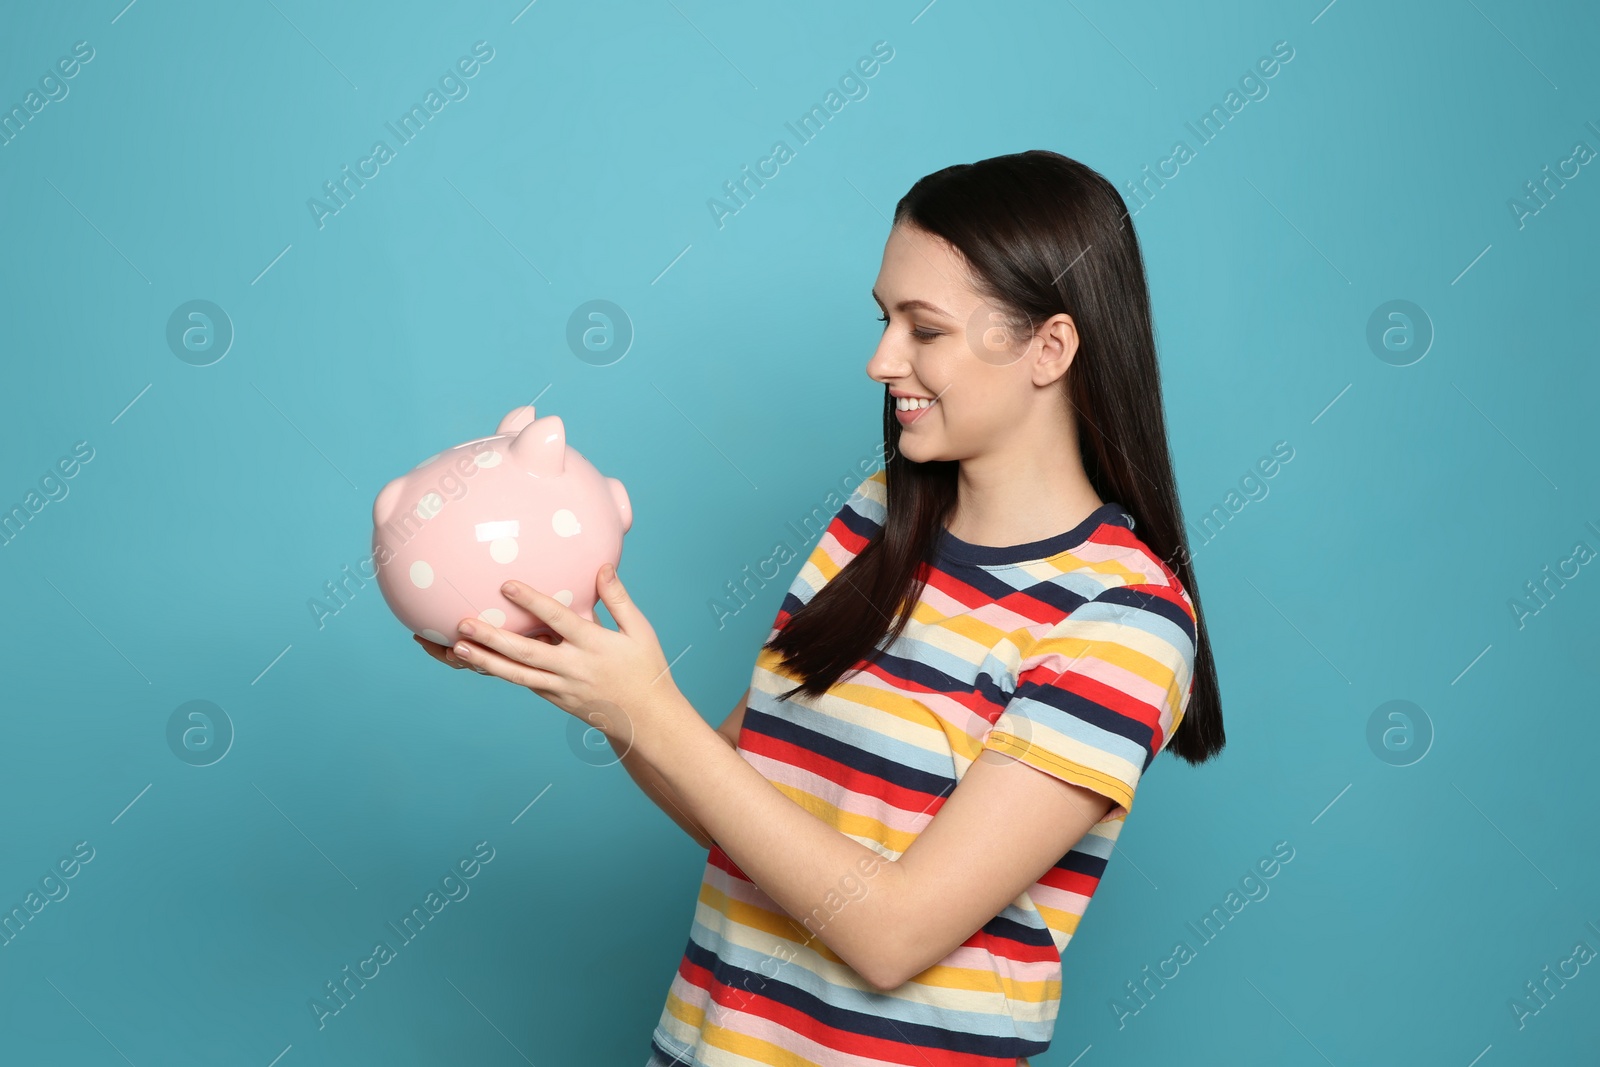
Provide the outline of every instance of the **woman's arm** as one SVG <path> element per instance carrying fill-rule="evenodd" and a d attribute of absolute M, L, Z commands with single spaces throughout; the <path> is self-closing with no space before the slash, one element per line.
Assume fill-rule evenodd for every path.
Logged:
<path fill-rule="evenodd" d="M 890 990 L 942 960 L 1051 868 L 1110 808 L 1113 800 L 1003 754 L 980 753 L 948 795 L 931 798 L 927 810 L 944 801 L 932 820 L 894 862 L 813 814 L 785 781 L 771 781 L 704 720 L 671 681 L 669 662 L 653 629 L 608 564 L 597 577 L 597 589 L 620 628 L 614 632 L 522 582 L 507 582 L 502 592 L 548 624 L 563 640 L 553 645 L 513 634 L 474 618 L 462 619 L 455 654 L 472 666 L 529 688 L 569 715 L 603 703 L 622 712 L 617 721 L 605 723 L 650 765 L 686 813 L 750 880 L 766 892 L 783 911 L 812 932 L 818 954 L 845 964 L 879 990 Z M 1132 780 L 1118 790 L 1131 800 Z"/>
<path fill-rule="evenodd" d="M 639 718 L 650 725 L 638 733 L 635 753 L 649 763 L 682 805 L 749 878 L 836 957 L 881 991 L 892 990 L 946 957 L 1048 871 L 1114 804 L 1105 796 L 1046 774 L 1011 757 L 985 751 L 971 766 L 928 825 L 900 858 L 892 862 L 811 814 L 737 753 L 727 750 L 680 693 L 669 690 L 652 708 L 639 707 Z"/>
<path fill-rule="evenodd" d="M 709 850 L 713 842 L 696 820 L 687 813 L 681 800 L 650 764 L 639 757 L 630 744 L 624 744 L 620 761 L 633 780 L 648 797 L 698 844 Z M 715 731 L 735 750 L 750 691 L 748 687 L 732 711 Z M 414 640 L 434 658 L 456 669 L 471 669 L 451 649 L 413 634 Z M 540 637 L 547 644 L 558 643 L 547 637 Z"/>
<path fill-rule="evenodd" d="M 631 745 L 625 745 L 621 763 L 638 786 L 654 803 L 702 847 L 710 849 L 714 843 L 704 829 L 685 809 L 682 801 L 649 762 L 643 759 Z M 750 691 L 748 688 L 732 711 L 716 731 L 736 752 L 738 736 Z"/>

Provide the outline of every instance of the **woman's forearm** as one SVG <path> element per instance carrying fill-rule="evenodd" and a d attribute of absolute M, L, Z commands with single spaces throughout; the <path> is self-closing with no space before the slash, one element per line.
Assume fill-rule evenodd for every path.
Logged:
<path fill-rule="evenodd" d="M 846 964 L 881 989 L 900 964 L 892 958 L 904 885 L 902 868 L 813 815 L 766 778 L 715 731 L 675 689 L 640 714 L 643 720 L 634 751 L 654 770 L 690 822 L 697 822 L 745 875 Z"/>
<path fill-rule="evenodd" d="M 620 761 L 632 779 L 639 787 L 660 809 L 701 846 L 709 850 L 713 844 L 711 838 L 695 819 L 689 815 L 677 794 L 661 777 L 657 771 L 630 746 L 626 746 Z"/>

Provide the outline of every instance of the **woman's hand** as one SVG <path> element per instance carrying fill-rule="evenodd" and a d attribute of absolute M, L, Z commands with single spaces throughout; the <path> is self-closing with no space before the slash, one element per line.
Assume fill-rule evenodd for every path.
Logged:
<path fill-rule="evenodd" d="M 456 669 L 460 669 L 466 666 L 453 653 L 448 647 L 428 640 L 414 633 L 413 638 L 431 657 Z"/>
<path fill-rule="evenodd" d="M 614 717 L 627 719 L 625 734 L 631 737 L 643 713 L 666 706 L 663 697 L 674 696 L 681 700 L 653 628 L 626 591 L 609 563 L 597 574 L 597 591 L 620 627 L 617 631 L 582 617 L 561 602 L 518 581 L 507 582 L 502 588 L 504 595 L 554 629 L 558 639 L 532 639 L 494 626 L 479 618 L 464 618 L 458 628 L 461 638 L 449 649 L 423 640 L 424 647 L 443 662 L 467 667 L 522 685 L 567 712 L 613 736 L 624 727 Z"/>
<path fill-rule="evenodd" d="M 427 640 L 419 635 L 413 634 L 413 638 L 430 656 L 455 669 L 472 669 L 480 673 L 488 673 L 481 668 L 473 666 L 463 661 L 453 653 L 452 647 L 443 645 Z M 548 643 L 557 643 L 560 638 L 554 638 L 549 635 L 540 634 L 535 639 Z"/>

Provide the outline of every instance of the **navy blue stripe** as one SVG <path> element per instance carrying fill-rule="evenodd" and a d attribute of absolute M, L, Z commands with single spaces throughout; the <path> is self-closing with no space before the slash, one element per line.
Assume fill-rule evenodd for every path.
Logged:
<path fill-rule="evenodd" d="M 980 671 L 971 683 L 963 682 L 930 665 L 914 659 L 894 654 L 894 650 L 912 644 L 912 639 L 903 634 L 901 638 L 878 654 L 875 665 L 877 671 L 898 682 L 910 683 L 934 693 L 956 697 L 968 705 L 967 695 L 974 695 L 989 706 L 977 709 L 992 724 L 1010 697 L 1010 691 L 1002 686 L 1010 683 L 1009 673 L 1003 683 L 986 671 Z M 908 691 L 909 685 L 896 687 Z"/>
<path fill-rule="evenodd" d="M 847 504 L 837 514 L 833 522 L 841 523 L 853 533 L 860 536 L 864 540 L 869 540 L 880 528 L 879 524 L 866 517 Z M 854 550 L 847 548 L 852 556 L 856 554 Z M 831 531 L 832 522 L 828 527 Z"/>
<path fill-rule="evenodd" d="M 942 527 L 938 532 L 934 548 L 934 557 L 948 564 L 957 565 L 964 563 L 980 566 L 989 566 L 1043 559 L 1071 549 L 1085 542 L 1104 523 L 1132 528 L 1133 523 L 1128 513 L 1118 503 L 1108 502 L 1102 504 L 1071 529 L 1044 539 L 1011 546 L 983 546 L 961 540 Z"/>
<path fill-rule="evenodd" d="M 975 566 L 970 566 L 941 561 L 935 564 L 924 561 L 922 565 L 925 570 L 937 570 L 970 587 L 980 595 L 973 605 L 993 601 L 999 601 L 1018 592 L 1018 588 L 998 574 Z M 1032 584 L 1032 577 L 1024 575 Z"/>
<path fill-rule="evenodd" d="M 1027 680 L 1018 686 L 1017 695 L 1047 706 L 1067 716 L 1085 721 L 1108 732 L 1124 737 L 1143 747 L 1146 754 L 1143 766 L 1147 767 L 1154 754 L 1152 748 L 1154 741 L 1153 729 L 1140 721 L 1056 684 L 1053 672 L 1040 665 L 1029 669 L 1032 673 L 1042 673 L 1042 681 Z M 1029 709 L 1029 715 L 1038 719 L 1039 714 L 1036 709 Z M 1042 725 L 1054 727 L 1046 718 Z"/>
<path fill-rule="evenodd" d="M 942 694 L 950 694 L 974 691 L 976 687 L 959 681 L 931 664 L 894 654 L 897 648 L 904 649 L 910 644 L 914 650 L 917 642 L 903 633 L 895 643 L 877 653 L 874 666 L 876 671 L 888 675 L 897 683 L 896 688 L 914 697 L 916 688 Z M 857 669 L 864 665 L 858 660 Z M 988 676 L 980 674 L 980 679 Z"/>
<path fill-rule="evenodd" d="M 1139 609 L 1161 617 L 1170 622 L 1188 637 L 1192 648 L 1195 640 L 1196 629 L 1193 621 L 1182 605 L 1138 586 L 1118 586 L 1107 589 L 1094 598 L 1098 601 Z"/>
<path fill-rule="evenodd" d="M 1044 582 L 1028 586 L 1019 592 L 1038 602 L 1049 605 L 1062 616 L 1068 615 L 1092 599 L 1058 582 Z"/>
<path fill-rule="evenodd" d="M 1005 917 L 998 915 L 983 925 L 982 931 L 1004 941 L 1035 948 L 1054 948 L 1054 943 L 1048 928 L 1027 926 Z"/>
<path fill-rule="evenodd" d="M 1024 596 L 1053 608 L 1061 615 L 1066 615 L 1091 599 L 1055 581 L 1035 581 L 1032 576 L 1018 570 L 1010 576 L 1027 579 L 1020 587 L 999 574 L 976 566 L 958 565 L 944 565 L 937 568 L 940 572 L 970 588 L 977 595 L 970 597 L 956 594 L 965 607 L 977 607 L 993 602 L 1028 615 L 1037 613 L 1016 607 L 1016 598 Z"/>
<path fill-rule="evenodd" d="M 1055 864 L 1055 868 L 1098 879 L 1103 875 L 1108 863 L 1107 859 L 1090 852 L 1079 850 L 1075 847 Z"/>
<path fill-rule="evenodd" d="M 954 779 L 945 775 L 938 775 L 913 768 L 807 728 L 790 719 L 769 715 L 751 706 L 746 709 L 742 729 L 796 746 L 803 750 L 904 789 L 932 797 L 947 794 L 953 787 Z M 870 794 L 870 790 L 857 785 L 852 787 L 858 792 Z M 814 770 L 809 764 L 800 764 Z"/>
<path fill-rule="evenodd" d="M 877 1004 L 889 1002 L 893 996 L 874 991 L 863 979 L 858 1000 L 868 1011 L 851 1010 L 832 1005 L 797 987 L 781 981 L 781 964 L 777 978 L 768 978 L 760 972 L 732 966 L 690 939 L 684 956 L 692 963 L 708 970 L 714 979 L 733 990 L 732 1006 L 765 1018 L 764 1013 L 741 998 L 762 999 L 786 1006 L 839 1031 L 914 1047 L 999 1057 L 1026 1056 L 1042 1052 L 1048 1045 L 1009 1037 L 972 1034 L 924 1024 L 894 1020 L 871 1011 Z"/>
<path fill-rule="evenodd" d="M 689 1061 L 678 1059 L 675 1054 L 668 1051 L 658 1044 L 652 1035 L 650 1043 L 651 1056 L 645 1067 L 686 1067 Z"/>

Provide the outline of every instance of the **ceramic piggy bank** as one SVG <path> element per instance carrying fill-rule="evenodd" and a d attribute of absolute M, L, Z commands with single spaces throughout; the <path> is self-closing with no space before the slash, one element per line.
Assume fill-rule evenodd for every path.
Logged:
<path fill-rule="evenodd" d="M 551 596 L 592 621 L 598 569 L 605 563 L 619 563 L 623 536 L 632 524 L 632 508 L 622 482 L 604 475 L 566 443 L 564 424 L 557 415 L 536 418 L 532 405 L 513 409 L 500 423 L 496 435 L 458 445 L 428 459 L 382 488 L 374 504 L 373 556 L 382 595 L 398 619 L 423 638 L 449 646 L 463 617 L 479 617 L 494 625 L 529 637 L 553 633 L 547 625 L 503 596 L 500 586 L 513 578 Z"/>

